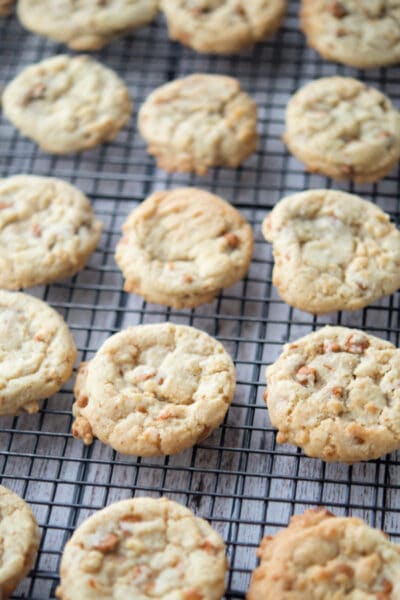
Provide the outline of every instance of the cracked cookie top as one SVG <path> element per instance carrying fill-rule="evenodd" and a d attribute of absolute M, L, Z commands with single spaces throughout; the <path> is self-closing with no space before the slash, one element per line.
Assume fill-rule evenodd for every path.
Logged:
<path fill-rule="evenodd" d="M 139 598 L 143 600 L 221 600 L 225 587 L 226 558 L 224 542 L 216 531 L 204 520 L 195 516 L 189 509 L 166 498 L 151 498 L 141 497 L 117 502 L 94 514 L 77 529 L 65 547 L 61 563 L 61 584 L 55 595 L 62 600 L 104 600 L 112 598 Z"/>
<path fill-rule="evenodd" d="M 286 10 L 286 0 L 253 0 L 249 2 L 242 0 L 161 0 L 161 9 L 166 16 L 170 37 L 200 52 L 217 53 L 223 54 L 237 52 L 242 49 L 250 46 L 275 32 L 281 24 Z"/>
<path fill-rule="evenodd" d="M 307 37 L 308 44 L 315 49 L 326 59 L 335 61 L 359 68 L 370 68 L 393 64 L 400 62 L 400 0 L 374 0 L 370 1 L 350 0 L 302 0 L 301 17 L 301 26 Z"/>
<path fill-rule="evenodd" d="M 158 9 L 158 0 L 65 0 L 55 2 L 54 0 L 19 0 L 18 7 L 18 16 L 23 25 L 28 29 L 38 34 L 46 36 L 56 41 L 68 44 L 72 49 L 80 51 L 90 51 L 99 49 L 113 40 L 139 27 L 146 25 L 156 16 Z"/>
<path fill-rule="evenodd" d="M 195 188 L 182 188 L 154 193 L 133 211 L 123 226 L 123 236 L 116 249 L 116 260 L 126 278 L 125 289 L 142 295 L 149 301 L 161 303 L 178 308 L 195 306 L 212 300 L 222 288 L 230 286 L 244 276 L 251 260 L 253 245 L 253 236 L 251 227 L 235 208 L 217 196 Z"/>
<path fill-rule="evenodd" d="M 268 407 L 271 423 L 279 429 L 277 439 L 279 443 L 289 443 L 302 447 L 307 455 L 320 458 L 329 462 L 339 461 L 349 463 L 377 458 L 400 447 L 400 351 L 390 343 L 355 329 L 328 326 L 284 346 L 283 352 L 276 362 L 267 368 L 267 389 L 265 397 Z"/>
<path fill-rule="evenodd" d="M 400 232 L 390 221 L 388 216 L 372 203 L 350 194 L 335 190 L 310 190 L 283 198 L 263 222 L 263 233 L 266 239 L 272 243 L 275 262 L 273 274 L 273 281 L 283 299 L 292 306 L 315 314 L 338 310 L 355 310 L 366 306 L 378 298 L 395 292 L 400 286 Z"/>
<path fill-rule="evenodd" d="M 148 456 L 178 453 L 208 436 L 223 420 L 234 394 L 235 386 L 235 370 L 231 359 L 221 344 L 207 334 L 192 327 L 162 323 L 127 328 L 112 336 L 103 344 L 93 359 L 79 367 L 75 388 L 76 401 L 73 408 L 75 419 L 72 431 L 75 437 L 80 437 L 87 444 L 92 443 L 94 436 L 121 453 Z"/>
<path fill-rule="evenodd" d="M 110 69 L 86 56 L 74 56 L 60 55 L 46 59 L 41 62 L 25 68 L 6 88 L 3 95 L 3 106 L 5 115 L 24 135 L 32 139 L 45 151 L 56 154 L 65 154 L 85 150 L 115 138 L 122 127 L 126 125 L 131 115 L 132 107 L 128 91 L 123 81 Z"/>
<path fill-rule="evenodd" d="M 196 74 L 170 82 L 158 88 L 150 94 L 140 110 L 138 120 L 139 130 L 148 144 L 148 152 L 156 157 L 158 165 L 167 171 L 195 172 L 201 175 L 206 173 L 209 168 L 217 166 L 236 167 L 255 151 L 258 140 L 256 129 L 257 111 L 255 103 L 240 87 L 238 80 L 222 75 Z"/>
<path fill-rule="evenodd" d="M 33 566 L 40 543 L 40 530 L 31 509 L 25 501 L 16 494 L 4 486 L 0 486 L 0 562 L 0 593 L 3 598 L 8 598 L 21 581 L 28 573 Z"/>
<path fill-rule="evenodd" d="M 38 401 L 56 393 L 71 375 L 76 355 L 76 349 L 71 333 L 61 316 L 45 302 L 26 294 L 0 290 L 0 415 L 14 415 L 24 411 L 31 413 L 39 411 Z"/>
<path fill-rule="evenodd" d="M 359 518 L 351 517 L 336 517 L 325 509 L 308 509 L 303 514 L 292 517 L 289 525 L 273 537 L 267 536 L 262 540 L 258 552 L 260 564 L 253 573 L 247 600 L 291 600 L 297 599 L 318 600 L 326 599 L 345 600 L 352 598 L 362 600 L 394 600 L 400 597 L 400 546 L 391 542 L 383 532 L 369 526 Z"/>
<path fill-rule="evenodd" d="M 49 283 L 55 280 L 72 275 L 81 270 L 98 243 L 102 228 L 101 223 L 96 218 L 89 201 L 78 189 L 63 181 L 53 178 L 20 175 L 0 180 L 0 286 L 7 289 L 15 289 Z"/>
<path fill-rule="evenodd" d="M 286 128 L 284 139 L 290 151 L 300 160 L 305 163 L 308 169 L 341 180 L 352 180 L 358 182 L 372 182 L 384 177 L 398 163 L 400 155 L 400 115 L 386 95 L 356 79 L 341 77 L 328 77 L 313 81 L 299 90 L 289 101 L 286 112 Z"/>

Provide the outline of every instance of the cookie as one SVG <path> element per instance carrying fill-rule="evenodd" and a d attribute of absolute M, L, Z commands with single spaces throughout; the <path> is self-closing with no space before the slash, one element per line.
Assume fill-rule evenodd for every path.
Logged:
<path fill-rule="evenodd" d="M 241 89 L 239 81 L 233 78 L 220 75 L 196 74 L 184 78 L 175 80 L 159 87 L 151 93 L 139 111 L 138 124 L 140 132 L 148 144 L 148 152 L 156 157 L 158 166 L 167 171 L 194 172 L 203 176 L 210 167 L 237 167 L 251 154 L 256 150 L 258 139 L 256 128 L 257 120 L 257 110 L 254 101 Z"/>
<path fill-rule="evenodd" d="M 12 11 L 15 1 L 16 0 L 0 0 L 0 16 L 5 16 L 9 15 Z"/>
<path fill-rule="evenodd" d="M 93 359 L 79 367 L 75 388 L 73 435 L 82 439 L 87 444 L 92 443 L 94 436 L 121 453 L 143 456 L 167 455 L 178 453 L 207 437 L 222 422 L 235 392 L 235 370 L 231 359 L 221 344 L 205 333 L 194 328 L 170 323 L 162 323 L 127 328 L 110 337 L 100 348 Z"/>
<path fill-rule="evenodd" d="M 94 514 L 80 525 L 64 548 L 61 564 L 61 584 L 56 593 L 57 598 L 64 600 L 82 599 L 91 600 L 126 598 L 145 600 L 221 600 L 225 587 L 226 559 L 224 542 L 207 521 L 197 517 L 187 508 L 166 498 L 139 497 L 117 502 Z"/>
<path fill-rule="evenodd" d="M 306 165 L 309 171 L 323 174 L 339 180 L 350 180 L 361 183 L 377 181 L 389 173 L 398 162 L 400 157 L 400 115 L 386 95 L 356 79 L 341 77 L 326 77 L 312 82 L 300 89 L 289 101 L 286 112 L 286 130 L 284 139 L 291 153 Z"/>
<path fill-rule="evenodd" d="M 280 27 L 286 11 L 286 0 L 257 0 L 250 2 L 242 0 L 161 0 L 161 9 L 164 13 L 167 21 L 169 35 L 173 40 L 177 40 L 199 52 L 223 54 L 234 53 L 248 47 L 274 33 Z"/>
<path fill-rule="evenodd" d="M 16 494 L 4 486 L 0 486 L 0 530 L 1 548 L 0 581 L 0 593 L 2 600 L 7 600 L 9 596 L 16 588 L 22 579 L 27 575 L 34 564 L 40 542 L 40 531 L 36 520 L 28 504 Z"/>
<path fill-rule="evenodd" d="M 323 58 L 359 68 L 368 68 L 384 66 L 400 62 L 400 3 L 396 0 L 380 0 L 373 2 L 361 2 L 357 0 L 302 0 L 301 15 L 301 26 L 307 38 L 308 44 L 319 52 Z"/>
<path fill-rule="evenodd" d="M 348 599 L 361 600 L 395 600 L 400 597 L 400 546 L 391 542 L 383 532 L 369 526 L 359 518 L 351 517 L 336 517 L 325 509 L 308 509 L 303 514 L 294 516 L 287 528 L 282 530 L 273 537 L 267 536 L 262 540 L 258 552 L 260 564 L 253 573 L 249 590 L 246 596 L 247 600 L 342 600 Z"/>
<path fill-rule="evenodd" d="M 354 195 L 335 190 L 310 190 L 284 198 L 278 203 L 263 223 L 263 233 L 266 239 L 273 244 L 274 259 L 273 282 L 282 298 L 290 305 L 305 311 L 317 314 L 338 310 L 355 310 L 366 306 L 381 296 L 393 293 L 400 287 L 400 231 L 390 222 L 389 217 L 375 205 Z"/>
<path fill-rule="evenodd" d="M 78 189 L 63 181 L 53 178 L 20 175 L 0 180 L 0 288 L 15 289 L 48 283 L 74 274 L 81 270 L 96 247 L 101 234 L 102 226 L 95 216 L 89 201 Z"/>
<path fill-rule="evenodd" d="M 265 396 L 271 422 L 279 431 L 277 438 L 278 443 L 290 443 L 301 447 L 308 456 L 320 458 L 328 462 L 338 461 L 348 463 L 373 459 L 400 448 L 400 350 L 388 342 L 354 329 L 328 326 L 284 346 L 283 352 L 274 364 L 267 368 L 267 391 Z"/>
<path fill-rule="evenodd" d="M 39 410 L 39 400 L 44 399 L 57 392 L 66 381 L 70 378 L 77 352 L 71 333 L 61 316 L 43 301 L 26 294 L 0 290 L 0 415 L 16 415 L 23 411 L 33 413 Z"/>
<path fill-rule="evenodd" d="M 66 154 L 85 150 L 107 141 L 113 140 L 130 119 L 132 107 L 127 88 L 121 79 L 111 70 L 86 56 L 75 56 L 59 55 L 30 66 L 20 73 L 6 88 L 3 95 L 3 107 L 5 115 L 24 135 L 32 139 L 45 151 L 56 154 Z"/>
<path fill-rule="evenodd" d="M 98 50 L 115 39 L 126 34 L 135 29 L 145 25 L 154 19 L 158 10 L 158 0 L 102 0 L 94 2 L 90 0 L 65 0 L 58 2 L 51 0 L 19 0 L 18 7 L 18 16 L 21 22 L 28 30 L 56 41 L 64 43 L 74 50 L 83 51 L 89 51 Z"/>
<path fill-rule="evenodd" d="M 146 300 L 178 308 L 193 307 L 212 301 L 221 289 L 229 286 L 244 277 L 251 261 L 253 246 L 253 236 L 251 227 L 235 208 L 217 196 L 196 188 L 181 188 L 154 193 L 133 211 L 123 226 L 123 236 L 116 248 L 116 260 L 126 279 L 124 289 L 142 295 Z"/>

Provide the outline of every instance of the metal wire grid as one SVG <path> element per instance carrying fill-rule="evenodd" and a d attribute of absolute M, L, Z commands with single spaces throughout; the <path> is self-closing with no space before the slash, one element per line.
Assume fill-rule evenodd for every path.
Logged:
<path fill-rule="evenodd" d="M 291 446 L 278 446 L 262 398 L 265 366 L 278 356 L 282 343 L 305 334 L 328 322 L 359 327 L 398 344 L 399 340 L 399 294 L 352 314 L 339 313 L 317 318 L 287 307 L 279 298 L 271 283 L 271 250 L 261 237 L 260 222 L 278 199 L 289 193 L 312 187 L 331 187 L 331 180 L 306 174 L 301 164 L 287 154 L 281 141 L 286 101 L 300 85 L 314 78 L 337 73 L 357 76 L 387 92 L 400 108 L 400 70 L 395 68 L 361 72 L 323 62 L 306 46 L 297 24 L 298 3 L 291 0 L 285 26 L 277 37 L 235 57 L 203 57 L 168 41 L 163 19 L 99 52 L 97 57 L 125 78 L 138 108 L 151 89 L 173 78 L 198 71 L 236 75 L 258 104 L 261 140 L 258 152 L 239 170 L 217 169 L 205 177 L 187 175 L 167 175 L 156 168 L 136 130 L 135 118 L 115 142 L 83 154 L 66 157 L 49 156 L 21 137 L 5 119 L 0 120 L 0 177 L 22 172 L 63 177 L 87 193 L 105 226 L 101 243 L 83 273 L 50 286 L 28 290 L 62 312 L 80 348 L 79 361 L 89 359 L 108 336 L 127 325 L 170 320 L 199 327 L 222 341 L 235 360 L 237 371 L 237 394 L 224 424 L 200 445 L 177 456 L 155 459 L 124 457 L 98 442 L 87 448 L 70 436 L 72 392 L 72 380 L 61 392 L 44 403 L 40 414 L 0 419 L 0 465 L 2 482 L 24 497 L 32 506 L 43 532 L 40 554 L 31 576 L 24 581 L 13 598 L 54 599 L 61 549 L 75 527 L 96 509 L 131 495 L 166 495 L 189 506 L 196 513 L 210 520 L 227 542 L 230 567 L 226 599 L 243 598 L 256 561 L 255 550 L 262 536 L 286 525 L 291 515 L 314 505 L 324 505 L 338 514 L 358 514 L 374 526 L 384 528 L 395 539 L 400 536 L 399 512 L 400 488 L 396 453 L 380 460 L 351 466 L 331 465 L 307 458 Z M 255 254 L 247 279 L 224 291 L 212 304 L 193 310 L 178 311 L 143 302 L 140 298 L 122 293 L 122 278 L 112 257 L 125 216 L 153 190 L 178 185 L 196 185 L 220 194 L 239 208 L 252 224 L 256 234 Z M 26 65 L 57 53 L 66 49 L 23 31 L 14 17 L 0 22 L 0 82 L 7 82 Z M 399 222 L 399 178 L 393 173 L 377 185 L 339 186 L 376 202 Z"/>

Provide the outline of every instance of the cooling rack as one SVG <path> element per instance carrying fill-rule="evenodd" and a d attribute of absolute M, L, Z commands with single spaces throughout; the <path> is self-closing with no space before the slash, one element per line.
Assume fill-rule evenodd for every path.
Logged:
<path fill-rule="evenodd" d="M 78 186 L 88 195 L 105 226 L 101 242 L 83 273 L 52 285 L 28 290 L 56 308 L 68 322 L 79 348 L 79 361 L 89 359 L 108 336 L 128 325 L 169 320 L 198 327 L 217 337 L 233 356 L 237 369 L 237 393 L 223 425 L 201 444 L 175 457 L 143 459 L 120 455 L 96 441 L 90 448 L 71 438 L 72 380 L 55 396 L 44 402 L 39 414 L 0 419 L 0 481 L 29 501 L 43 530 L 39 558 L 30 576 L 21 585 L 12 598 L 38 600 L 54 598 L 62 548 L 76 526 L 95 510 L 117 500 L 137 495 L 167 496 L 188 506 L 197 514 L 208 519 L 227 542 L 230 567 L 226 599 L 243 599 L 256 561 L 255 550 L 262 536 L 286 525 L 291 515 L 311 506 L 324 505 L 337 514 L 359 515 L 372 525 L 383 528 L 395 539 L 400 536 L 400 491 L 397 455 L 349 467 L 344 465 L 330 465 L 308 458 L 291 446 L 277 446 L 263 399 L 265 367 L 279 355 L 282 345 L 327 323 L 355 326 L 398 344 L 399 340 L 399 298 L 397 294 L 354 313 L 338 313 L 316 318 L 288 307 L 279 298 L 271 283 L 271 248 L 261 239 L 260 222 L 281 196 L 308 188 L 333 186 L 331 179 L 305 173 L 301 164 L 288 155 L 281 141 L 285 106 L 289 97 L 300 85 L 318 77 L 339 73 L 358 77 L 386 92 L 400 108 L 400 72 L 399 68 L 359 71 L 325 62 L 306 46 L 297 22 L 298 2 L 291 1 L 283 29 L 274 38 L 234 57 L 203 57 L 168 40 L 163 19 L 97 52 L 94 56 L 123 76 L 135 101 L 135 117 L 114 143 L 81 154 L 64 157 L 49 156 L 21 136 L 2 116 L 0 120 L 0 177 L 21 173 L 58 176 Z M 173 310 L 144 302 L 139 297 L 122 293 L 122 278 L 112 257 L 122 223 L 130 211 L 152 191 L 179 185 L 195 185 L 217 193 L 235 205 L 253 225 L 256 237 L 254 258 L 247 278 L 224 292 L 211 304 L 192 310 Z M 157 169 L 136 129 L 136 111 L 150 91 L 165 81 L 197 71 L 234 75 L 259 104 L 259 150 L 240 170 L 214 169 L 206 176 L 168 175 Z M 25 66 L 66 49 L 24 31 L 14 17 L 0 20 L 0 81 L 3 86 Z M 398 222 L 400 215 L 398 174 L 394 172 L 377 185 L 334 185 L 376 202 Z"/>

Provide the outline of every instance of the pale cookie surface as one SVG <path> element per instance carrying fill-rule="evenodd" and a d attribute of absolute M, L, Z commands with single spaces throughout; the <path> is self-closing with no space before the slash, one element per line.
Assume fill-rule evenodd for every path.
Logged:
<path fill-rule="evenodd" d="M 62 600 L 104 600 L 130 598 L 139 600 L 221 600 L 225 587 L 226 558 L 224 542 L 216 531 L 204 520 L 195 516 L 189 509 L 166 498 L 157 499 L 142 497 L 117 502 L 94 514 L 79 527 L 66 545 L 61 562 L 61 584 L 55 594 Z"/>
<path fill-rule="evenodd" d="M 71 333 L 61 316 L 46 303 L 26 294 L 0 290 L 0 415 L 14 415 L 24 411 L 30 413 L 37 412 L 39 408 L 38 401 L 56 393 L 71 376 L 76 354 L 76 349 Z"/>
<path fill-rule="evenodd" d="M 383 66 L 400 62 L 400 0 L 375 0 L 371 1 L 349 0 L 302 0 L 301 19 L 302 28 L 307 37 L 308 44 L 315 49 L 326 59 L 335 61 L 359 68 L 369 68 Z"/>
<path fill-rule="evenodd" d="M 0 16 L 5 16 L 9 15 L 12 11 L 15 1 L 16 0 L 0 0 Z"/>
<path fill-rule="evenodd" d="M 219 53 L 223 54 L 236 52 L 250 46 L 275 32 L 281 24 L 286 10 L 286 0 L 254 0 L 250 2 L 243 0 L 161 0 L 161 9 L 166 16 L 170 37 L 200 52 Z"/>
<path fill-rule="evenodd" d="M 158 165 L 167 171 L 195 172 L 201 175 L 206 173 L 209 168 L 219 166 L 236 167 L 255 151 L 258 141 L 256 128 L 257 120 L 257 109 L 253 100 L 241 89 L 239 81 L 233 78 L 220 75 L 196 74 L 170 82 L 158 88 L 150 94 L 140 110 L 138 120 L 139 130 L 148 144 L 148 152 L 156 157 Z"/>
<path fill-rule="evenodd" d="M 123 81 L 111 70 L 86 56 L 75 56 L 59 55 L 30 66 L 20 73 L 6 88 L 3 95 L 3 107 L 5 115 L 24 135 L 32 139 L 45 151 L 56 154 L 65 154 L 85 150 L 115 138 L 120 130 L 130 119 L 132 107 L 128 91 Z"/>
<path fill-rule="evenodd" d="M 0 180 L 0 288 L 15 289 L 49 283 L 55 280 L 72 275 L 81 270 L 96 247 L 101 233 L 102 225 L 96 218 L 89 201 L 78 189 L 63 181 L 52 178 L 22 175 Z"/>
<path fill-rule="evenodd" d="M 283 352 L 274 364 L 267 368 L 267 389 L 265 397 L 268 406 L 271 423 L 280 430 L 276 439 L 280 443 L 290 443 L 302 447 L 307 455 L 320 458 L 329 462 L 339 461 L 349 463 L 377 458 L 400 447 L 400 350 L 388 342 L 354 329 L 327 326 L 283 347 Z"/>
<path fill-rule="evenodd" d="M 262 541 L 259 548 L 260 566 L 254 571 L 246 600 L 397 600 L 400 596 L 400 546 L 391 542 L 383 532 L 368 526 L 363 520 L 353 517 L 336 517 L 325 509 L 309 509 L 302 514 L 292 517 L 289 526 L 272 537 L 266 536 Z"/>
<path fill-rule="evenodd" d="M 31 509 L 25 501 L 6 487 L 0 486 L 0 534 L 1 546 L 0 569 L 0 595 L 2 600 L 6 600 L 18 585 L 21 580 L 27 575 L 34 564 L 40 541 L 40 530 Z"/>
<path fill-rule="evenodd" d="M 291 306 L 316 314 L 339 310 L 354 310 L 364 307 L 380 297 L 395 292 L 400 286 L 400 232 L 390 221 L 388 216 L 372 203 L 350 194 L 334 190 L 310 190 L 284 198 L 276 205 L 263 224 L 263 233 L 266 239 L 272 243 L 275 262 L 272 281 L 277 287 L 282 298 Z"/>
<path fill-rule="evenodd" d="M 328 77 L 313 81 L 302 88 L 290 99 L 286 112 L 286 130 L 284 139 L 289 149 L 310 171 L 320 173 L 341 180 L 351 180 L 357 182 L 371 182 L 376 181 L 388 174 L 399 161 L 400 153 L 400 116 L 387 96 L 356 79 L 341 77 Z"/>
<path fill-rule="evenodd" d="M 235 386 L 235 370 L 231 359 L 221 344 L 207 334 L 192 327 L 163 323 L 128 328 L 110 337 L 102 346 L 91 361 L 80 366 L 75 387 L 76 401 L 73 408 L 75 419 L 72 430 L 74 436 L 82 438 L 85 443 L 92 443 L 94 436 L 121 453 L 148 456 L 178 453 L 208 436 L 223 420 L 234 394 Z"/>
<path fill-rule="evenodd" d="M 19 0 L 18 7 L 18 16 L 23 25 L 28 29 L 38 34 L 46 36 L 56 41 L 65 43 L 75 50 L 82 51 L 90 51 L 99 49 L 113 40 L 139 27 L 146 25 L 156 16 L 158 9 L 158 0 L 152 0 L 44 0 Z"/>
<path fill-rule="evenodd" d="M 215 195 L 195 188 L 182 188 L 163 192 L 156 192 L 144 201 L 128 218 L 123 227 L 123 236 L 116 249 L 116 260 L 126 278 L 125 290 L 143 295 L 148 301 L 169 305 L 176 308 L 193 307 L 213 300 L 221 288 L 227 287 L 244 277 L 251 259 L 253 246 L 252 228 L 235 208 Z"/>

